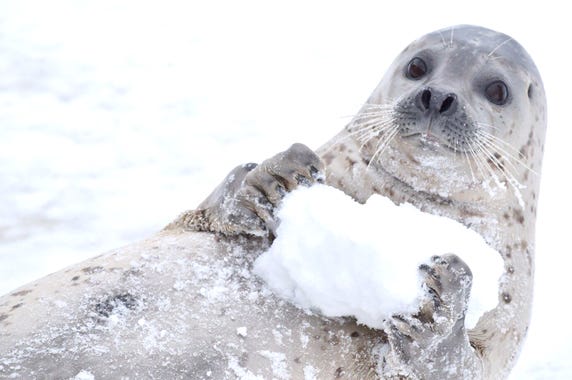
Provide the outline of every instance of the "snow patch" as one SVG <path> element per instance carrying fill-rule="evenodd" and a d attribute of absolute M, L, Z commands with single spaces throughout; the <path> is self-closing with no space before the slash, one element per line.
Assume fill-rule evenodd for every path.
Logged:
<path fill-rule="evenodd" d="M 450 219 L 422 212 L 408 204 L 397 206 L 382 196 L 372 196 L 365 205 L 359 204 L 339 190 L 322 185 L 295 190 L 287 196 L 278 212 L 281 223 L 277 231 L 277 237 L 270 249 L 256 260 L 254 270 L 275 293 L 303 308 L 317 310 L 328 317 L 355 316 L 359 322 L 378 329 L 383 319 L 392 313 L 413 311 L 421 292 L 418 273 L 419 265 L 429 260 L 431 256 L 454 253 L 467 263 L 473 273 L 473 285 L 466 323 L 471 328 L 483 313 L 497 306 L 499 279 L 503 272 L 503 262 L 500 254 L 486 244 L 479 234 Z"/>
<path fill-rule="evenodd" d="M 247 327 L 245 327 L 243 326 L 236 329 L 236 332 L 238 336 L 245 338 L 247 337 Z"/>
<path fill-rule="evenodd" d="M 271 366 L 273 375 L 278 379 L 282 380 L 286 380 L 290 379 L 290 375 L 288 371 L 287 366 L 286 355 L 283 353 L 275 352 L 264 350 L 258 352 L 260 355 L 270 360 L 271 362 Z"/>
<path fill-rule="evenodd" d="M 317 380 L 317 371 L 314 367 L 310 365 L 306 365 L 303 370 L 304 376 L 304 380 Z"/>
<path fill-rule="evenodd" d="M 74 377 L 69 380 L 94 380 L 95 378 L 95 376 L 89 372 L 84 370 L 82 370 Z"/>

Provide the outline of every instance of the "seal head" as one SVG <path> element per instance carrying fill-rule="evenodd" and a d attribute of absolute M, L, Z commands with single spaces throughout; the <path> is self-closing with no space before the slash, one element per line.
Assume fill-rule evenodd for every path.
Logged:
<path fill-rule="evenodd" d="M 485 186 L 493 193 L 506 188 L 517 190 L 523 185 L 523 173 L 529 170 L 527 158 L 518 148 L 527 141 L 531 122 L 544 115 L 545 105 L 542 81 L 532 60 L 520 44 L 505 34 L 474 26 L 459 26 L 448 30 L 441 30 L 426 35 L 409 45 L 395 60 L 367 103 L 347 129 L 364 144 L 366 153 L 372 161 L 371 165 L 381 167 L 395 177 L 417 190 L 460 200 L 471 198 L 471 190 Z"/>

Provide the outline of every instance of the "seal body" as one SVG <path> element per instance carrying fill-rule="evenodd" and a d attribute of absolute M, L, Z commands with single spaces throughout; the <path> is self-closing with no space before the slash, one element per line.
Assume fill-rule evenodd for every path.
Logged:
<path fill-rule="evenodd" d="M 505 379 L 518 356 L 530 319 L 534 265 L 534 225 L 546 120 L 546 105 L 541 79 L 529 56 L 520 45 L 506 35 L 479 27 L 461 26 L 428 34 L 404 49 L 353 121 L 315 154 L 298 144 L 261 164 L 238 166 L 198 208 L 182 215 L 157 236 L 56 273 L 0 298 L 0 375 L 27 378 L 72 377 L 84 369 L 97 377 L 200 378 L 324 378 Z M 453 256 L 436 257 L 432 267 L 419 269 L 433 275 L 424 278 L 428 293 L 415 314 L 390 317 L 383 330 L 369 330 L 349 318 L 332 320 L 294 307 L 274 297 L 250 274 L 252 260 L 271 243 L 277 222 L 272 213 L 287 190 L 324 180 L 362 202 L 376 192 L 398 203 L 408 202 L 425 211 L 450 217 L 477 231 L 504 257 L 506 271 L 499 284 L 499 306 L 482 316 L 474 330 L 466 331 L 463 321 L 468 290 L 459 279 L 470 276 L 470 270 Z"/>
<path fill-rule="evenodd" d="M 251 265 L 263 242 L 251 237 L 247 241 L 218 239 L 213 233 L 168 231 L 144 241 L 94 258 L 27 285 L 3 297 L 0 303 L 0 377 L 29 379 L 72 378 L 83 371 L 93 375 L 97 379 L 125 378 L 156 379 L 271 379 L 333 378 L 350 373 L 365 379 L 375 378 L 375 363 L 371 354 L 374 345 L 383 338 L 382 333 L 359 326 L 349 319 L 330 320 L 296 308 L 274 296 L 250 273 Z"/>

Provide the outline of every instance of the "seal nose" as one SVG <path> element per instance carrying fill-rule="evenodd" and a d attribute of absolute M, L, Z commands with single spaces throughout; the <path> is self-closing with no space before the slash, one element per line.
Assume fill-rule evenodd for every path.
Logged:
<path fill-rule="evenodd" d="M 450 115 L 456 110 L 457 102 L 457 96 L 453 93 L 446 93 L 446 94 L 428 87 L 424 89 L 417 95 L 416 104 L 419 109 L 424 113 L 433 113 L 441 115 Z"/>
<path fill-rule="evenodd" d="M 446 95 L 439 108 L 439 113 L 442 114 L 451 114 L 455 111 L 457 98 L 455 94 L 451 93 L 450 93 Z"/>

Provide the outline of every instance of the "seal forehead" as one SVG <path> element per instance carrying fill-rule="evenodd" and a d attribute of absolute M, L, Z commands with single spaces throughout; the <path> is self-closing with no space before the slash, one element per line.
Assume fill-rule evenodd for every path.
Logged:
<path fill-rule="evenodd" d="M 521 67 L 540 83 L 541 81 L 538 71 L 531 57 L 519 43 L 508 35 L 489 29 L 477 26 L 467 25 L 460 25 L 435 31 L 426 35 L 415 41 L 405 51 L 412 49 L 435 48 L 450 48 L 451 54 L 458 63 L 464 66 L 470 64 L 477 57 L 482 57 L 497 60 L 501 58 L 504 64 Z"/>

